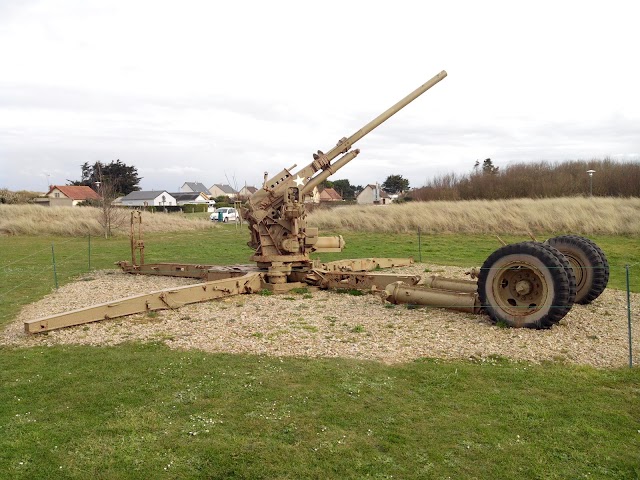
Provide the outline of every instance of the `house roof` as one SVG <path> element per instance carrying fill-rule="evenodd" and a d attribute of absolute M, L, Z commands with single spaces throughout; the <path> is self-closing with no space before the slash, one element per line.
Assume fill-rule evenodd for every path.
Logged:
<path fill-rule="evenodd" d="M 168 193 L 172 196 L 178 201 L 186 201 L 195 200 L 200 197 L 204 199 L 203 192 L 195 191 L 193 192 L 184 192 Z"/>
<path fill-rule="evenodd" d="M 256 193 L 258 189 L 256 187 L 252 186 L 246 186 L 241 189 L 242 190 L 244 190 L 249 193 L 252 194 Z"/>
<path fill-rule="evenodd" d="M 210 188 L 216 187 L 222 191 L 226 194 L 237 194 L 237 193 L 231 186 L 224 184 L 215 184 Z"/>
<path fill-rule="evenodd" d="M 73 200 L 87 200 L 91 199 L 96 200 L 100 200 L 101 198 L 91 187 L 87 186 L 72 186 L 64 185 L 66 186 L 52 185 L 47 195 L 49 195 L 53 190 L 57 189 L 67 197 Z"/>
<path fill-rule="evenodd" d="M 331 188 L 324 188 L 320 193 L 320 197 L 323 198 L 328 198 L 332 200 L 342 200 L 342 198 L 335 189 Z"/>
<path fill-rule="evenodd" d="M 194 192 L 201 192 L 207 194 L 209 194 L 209 190 L 205 187 L 205 185 L 199 182 L 184 182 L 186 183 L 182 186 L 186 185 L 189 188 Z"/>
<path fill-rule="evenodd" d="M 171 195 L 173 198 L 173 195 L 169 193 L 165 190 L 161 191 L 135 191 L 130 193 L 124 197 L 122 197 L 122 200 L 152 200 L 163 194 Z"/>

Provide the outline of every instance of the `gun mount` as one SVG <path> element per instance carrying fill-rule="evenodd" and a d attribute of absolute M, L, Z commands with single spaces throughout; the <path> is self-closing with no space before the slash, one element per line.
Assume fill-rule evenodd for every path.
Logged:
<path fill-rule="evenodd" d="M 285 283 L 289 280 L 299 281 L 300 277 L 309 272 L 313 266 L 308 253 L 341 251 L 344 246 L 343 237 L 318 237 L 318 229 L 306 226 L 305 196 L 311 194 L 314 188 L 351 161 L 361 152 L 357 149 L 351 150 L 354 144 L 428 90 L 448 75 L 444 70 L 435 76 L 372 120 L 349 137 L 344 137 L 326 153 L 320 150 L 313 154 L 313 161 L 295 173 L 291 173 L 295 166 L 285 169 L 268 179 L 266 172 L 263 187 L 251 196 L 242 211 L 243 218 L 248 222 L 251 238 L 248 245 L 256 251 L 250 259 L 256 262 L 259 268 L 267 270 L 267 279 L 269 283 Z"/>
<path fill-rule="evenodd" d="M 575 303 L 589 303 L 599 296 L 608 284 L 609 266 L 603 251 L 589 239 L 572 235 L 554 237 L 543 243 L 534 241 L 505 245 L 491 254 L 479 270 L 473 269 L 470 273 L 475 280 L 448 279 L 435 277 L 422 281 L 419 276 L 377 273 L 371 270 L 408 265 L 413 259 L 391 259 L 387 258 L 344 260 L 326 263 L 310 259 L 310 253 L 341 251 L 344 245 L 342 237 L 319 237 L 317 228 L 307 226 L 304 199 L 318 185 L 357 156 L 360 151 L 351 146 L 447 76 L 447 72 L 442 71 L 347 138 L 342 138 L 326 153 L 318 150 L 308 165 L 294 173 L 295 165 L 270 178 L 266 173 L 263 187 L 250 197 L 241 210 L 242 217 L 248 222 L 250 233 L 249 246 L 255 251 L 250 258 L 256 265 L 219 266 L 172 263 L 145 264 L 140 212 L 131 212 L 131 262 L 117 262 L 125 273 L 198 278 L 203 283 L 162 290 L 25 322 L 25 332 L 34 333 L 137 313 L 169 308 L 267 289 L 278 294 L 300 287 L 356 289 L 378 292 L 386 301 L 442 307 L 476 313 L 485 311 L 494 323 L 500 322 L 513 327 L 549 328 L 562 319 Z"/>

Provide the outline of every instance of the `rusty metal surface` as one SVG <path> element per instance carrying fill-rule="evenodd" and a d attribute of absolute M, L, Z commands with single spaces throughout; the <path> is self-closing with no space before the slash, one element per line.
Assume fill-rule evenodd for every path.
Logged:
<path fill-rule="evenodd" d="M 409 285 L 416 285 L 419 281 L 421 276 L 413 275 L 407 275 L 376 273 L 350 272 L 335 272 L 317 272 L 320 278 L 318 285 L 322 288 L 329 289 L 345 289 L 370 290 L 374 289 L 378 290 L 382 290 L 389 284 L 394 282 L 401 281 Z"/>
<path fill-rule="evenodd" d="M 156 291 L 151 293 L 139 295 L 100 304 L 93 306 L 25 322 L 24 325 L 26 333 L 34 333 L 43 332 L 60 328 L 140 313 L 157 310 L 178 308 L 184 305 L 246 293 L 260 292 L 263 282 L 261 275 L 257 273 L 251 273 L 242 277 L 215 281 Z"/>
<path fill-rule="evenodd" d="M 313 188 L 343 167 L 360 153 L 357 149 L 350 151 L 355 143 L 397 113 L 447 76 L 446 72 L 442 71 L 366 124 L 349 137 L 341 138 L 334 147 L 325 153 L 319 150 L 312 154 L 313 160 L 303 168 L 293 171 L 296 165 L 282 171 L 270 178 L 266 173 L 263 187 L 252 195 L 241 210 L 242 217 L 247 221 L 251 237 L 248 245 L 255 250 L 251 260 L 268 270 L 267 280 L 273 283 L 282 283 L 282 273 L 281 264 L 289 264 L 297 267 L 301 266 L 310 271 L 313 263 L 308 256 L 315 251 L 340 251 L 345 244 L 340 240 L 319 238 L 317 228 L 306 226 L 305 196 L 311 194 Z"/>
<path fill-rule="evenodd" d="M 414 262 L 413 258 L 363 258 L 361 259 L 347 259 L 324 263 L 320 262 L 314 263 L 314 268 L 329 271 L 372 271 L 378 269 L 401 267 L 412 265 Z"/>
<path fill-rule="evenodd" d="M 399 281 L 386 286 L 385 290 L 386 294 L 386 300 L 393 303 L 411 304 L 445 308 L 473 313 L 478 313 L 481 307 L 477 293 L 456 292 L 448 290 L 443 290 L 418 286 L 411 286 Z"/>
<path fill-rule="evenodd" d="M 477 293 L 477 281 L 462 279 L 454 279 L 437 276 L 428 276 L 422 284 L 426 287 L 445 290 L 458 291 L 469 293 Z"/>

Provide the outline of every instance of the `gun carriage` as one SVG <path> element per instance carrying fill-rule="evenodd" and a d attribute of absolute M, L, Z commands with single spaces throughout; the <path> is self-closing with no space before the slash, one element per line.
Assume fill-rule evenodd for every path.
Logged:
<path fill-rule="evenodd" d="M 180 276 L 201 279 L 202 283 L 149 293 L 25 322 L 25 332 L 34 333 L 137 313 L 168 308 L 267 289 L 279 293 L 306 286 L 329 289 L 352 288 L 377 292 L 387 301 L 450 308 L 476 313 L 485 311 L 494 322 L 501 322 L 514 327 L 549 328 L 567 314 L 574 302 L 587 303 L 596 298 L 606 287 L 609 269 L 605 254 L 591 240 L 575 236 L 555 237 L 543 243 L 533 241 L 504 245 L 489 256 L 480 269 L 472 269 L 470 281 L 432 277 L 422 280 L 419 276 L 391 274 L 372 271 L 411 264 L 414 260 L 379 258 L 346 260 L 324 263 L 310 258 L 310 253 L 340 252 L 345 244 L 342 236 L 320 237 L 317 228 L 308 225 L 304 199 L 320 184 L 356 157 L 361 151 L 352 148 L 354 144 L 447 76 L 446 72 L 442 71 L 348 137 L 340 139 L 328 152 L 317 151 L 308 165 L 296 171 L 294 165 L 271 177 L 265 173 L 263 186 L 241 207 L 241 215 L 248 225 L 250 236 L 248 244 L 254 251 L 250 258 L 253 264 L 229 266 L 179 264 L 173 263 L 148 264 L 144 262 L 144 244 L 142 240 L 140 212 L 132 212 L 131 229 L 131 262 L 118 262 L 124 272 L 135 274 Z"/>

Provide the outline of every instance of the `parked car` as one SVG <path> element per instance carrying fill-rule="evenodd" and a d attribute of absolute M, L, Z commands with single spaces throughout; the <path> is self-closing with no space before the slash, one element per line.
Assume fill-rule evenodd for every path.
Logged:
<path fill-rule="evenodd" d="M 231 207 L 223 207 L 218 209 L 210 215 L 211 221 L 219 221 L 223 222 L 236 221 L 238 220 L 238 213 L 236 209 Z"/>

